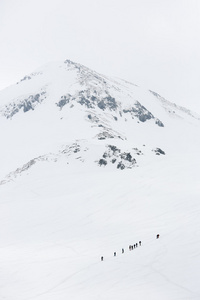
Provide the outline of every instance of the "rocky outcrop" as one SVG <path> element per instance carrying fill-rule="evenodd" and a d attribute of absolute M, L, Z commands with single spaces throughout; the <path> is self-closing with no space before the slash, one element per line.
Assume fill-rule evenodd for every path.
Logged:
<path fill-rule="evenodd" d="M 100 94 L 95 90 L 83 90 L 79 91 L 73 95 L 68 94 L 61 96 L 61 99 L 55 104 L 62 109 L 66 104 L 71 103 L 76 102 L 83 106 L 84 106 L 89 109 L 99 108 L 104 111 L 105 110 L 116 111 L 118 107 L 118 105 L 116 99 L 107 93 L 106 95 Z"/>
<path fill-rule="evenodd" d="M 155 155 L 165 155 L 165 153 L 162 149 L 158 148 L 151 150 L 153 151 L 157 154 Z"/>
<path fill-rule="evenodd" d="M 155 124 L 161 127 L 164 127 L 164 125 L 159 119 L 155 118 L 153 114 L 144 107 L 141 103 L 137 101 L 134 106 L 130 107 L 132 108 L 127 108 L 123 109 L 123 113 L 126 114 L 130 113 L 129 114 L 133 117 L 131 118 L 135 118 L 139 119 L 140 122 L 146 122 L 147 120 L 151 120 L 151 119 L 155 120 Z"/>
<path fill-rule="evenodd" d="M 99 159 L 98 164 L 100 166 L 107 166 L 108 164 L 112 164 L 116 166 L 116 168 L 121 170 L 125 169 L 129 168 L 128 169 L 132 168 L 136 165 L 136 161 L 135 159 L 130 152 L 122 152 L 121 149 L 118 148 L 114 145 L 108 145 L 107 148 L 107 150 L 103 153 L 102 158 Z"/>
<path fill-rule="evenodd" d="M 45 95 L 46 93 L 44 92 L 39 93 L 34 95 L 30 95 L 28 98 L 25 98 L 21 100 L 18 99 L 14 101 L 3 107 L 0 111 L 0 113 L 8 119 L 12 118 L 12 117 L 20 111 L 22 111 L 25 113 L 31 110 L 34 110 L 36 106 L 44 101 L 46 97 Z"/>

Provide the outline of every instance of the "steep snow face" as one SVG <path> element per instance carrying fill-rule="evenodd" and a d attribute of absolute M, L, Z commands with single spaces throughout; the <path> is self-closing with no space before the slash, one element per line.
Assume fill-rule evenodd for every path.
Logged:
<path fill-rule="evenodd" d="M 7 128 L 1 134 L 2 145 L 0 162 L 2 166 L 0 174 L 5 175 L 17 169 L 23 169 L 23 165 L 42 156 L 48 156 L 50 152 L 55 156 L 61 153 L 62 147 L 69 147 L 78 141 L 86 140 L 88 149 L 94 149 L 93 144 L 103 150 L 95 157 L 91 155 L 95 166 L 107 167 L 111 164 L 115 168 L 123 169 L 137 166 L 142 159 L 138 160 L 134 153 L 136 148 L 142 153 L 145 144 L 149 152 L 159 147 L 163 151 L 157 154 L 169 153 L 170 149 L 174 151 L 182 151 L 182 149 L 191 145 L 191 140 L 196 140 L 196 133 L 194 129 L 191 136 L 189 127 L 199 127 L 199 117 L 189 111 L 169 102 L 156 93 L 151 91 L 145 90 L 135 85 L 120 79 L 106 77 L 79 64 L 67 60 L 62 63 L 51 63 L 26 76 L 16 84 L 0 92 L 0 122 L 2 128 Z M 120 153 L 116 158 L 116 153 L 112 155 L 105 154 L 109 145 L 116 147 Z M 132 160 L 131 164 L 125 162 L 123 153 L 129 154 Z M 186 135 L 182 135 L 184 126 Z M 189 141 L 185 146 L 185 137 Z M 9 161 L 3 159 L 8 155 Z"/>
<path fill-rule="evenodd" d="M 78 103 L 86 108 L 93 109 L 98 108 L 103 111 L 107 110 L 121 116 L 128 113 L 132 118 L 135 118 L 142 122 L 153 119 L 157 125 L 163 127 L 163 123 L 149 110 L 152 106 L 154 110 L 154 102 L 150 96 L 149 92 L 159 100 L 161 105 L 157 105 L 165 108 L 166 112 L 175 114 L 179 111 L 198 119 L 199 117 L 194 115 L 190 111 L 175 105 L 166 100 L 156 93 L 151 91 L 145 91 L 137 86 L 122 80 L 109 78 L 99 74 L 79 64 L 67 60 L 63 63 L 55 63 L 49 64 L 25 77 L 15 85 L 2 91 L 0 95 L 1 114 L 7 118 L 11 118 L 21 110 L 25 112 L 35 109 L 37 104 L 41 104 L 46 98 L 45 105 L 50 102 L 57 105 L 61 109 L 67 104 L 72 105 Z M 148 108 L 145 107 L 147 104 Z"/>
<path fill-rule="evenodd" d="M 199 254 L 199 216 L 200 178 L 198 169 L 200 148 L 199 131 L 200 123 L 199 116 L 186 109 L 169 102 L 155 92 L 146 90 L 126 81 L 101 75 L 79 64 L 66 60 L 65 62 L 49 64 L 26 76 L 16 84 L 0 92 L 0 123 L 1 133 L 0 162 L 0 256 L 1 263 L 0 274 L 0 297 L 11 300 L 36 299 L 40 300 L 85 299 L 112 300 L 131 299 L 144 300 L 148 299 L 161 300 L 200 299 L 199 276 L 200 265 Z M 129 245 L 139 244 L 140 239 L 143 245 L 136 247 L 133 251 L 129 251 Z M 160 238 L 155 238 L 159 232 Z"/>

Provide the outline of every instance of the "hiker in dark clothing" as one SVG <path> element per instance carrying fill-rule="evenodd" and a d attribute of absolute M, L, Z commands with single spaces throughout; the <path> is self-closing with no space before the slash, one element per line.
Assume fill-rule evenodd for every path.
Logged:
<path fill-rule="evenodd" d="M 136 247 L 138 247 L 138 244 L 136 242 Z"/>
<path fill-rule="evenodd" d="M 133 244 L 131 247 L 131 250 L 133 250 L 134 246 L 133 248 Z"/>
<path fill-rule="evenodd" d="M 141 246 L 141 241 L 139 241 L 139 245 Z"/>
<path fill-rule="evenodd" d="M 159 234 L 157 234 L 156 238 L 158 239 L 159 238 Z"/>
<path fill-rule="evenodd" d="M 122 247 L 122 255 L 124 253 L 124 249 Z"/>
<path fill-rule="evenodd" d="M 101 258 L 101 261 L 103 261 L 103 255 Z"/>
<path fill-rule="evenodd" d="M 134 249 L 136 247 L 135 243 L 134 245 Z"/>
<path fill-rule="evenodd" d="M 132 246 L 130 244 L 129 246 L 129 250 L 131 251 L 132 250 Z"/>
<path fill-rule="evenodd" d="M 114 256 L 116 256 L 116 252 L 114 252 Z"/>

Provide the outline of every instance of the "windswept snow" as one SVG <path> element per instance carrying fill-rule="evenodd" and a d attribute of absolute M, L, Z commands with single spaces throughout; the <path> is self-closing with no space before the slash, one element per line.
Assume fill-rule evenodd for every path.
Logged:
<path fill-rule="evenodd" d="M 101 170 L 100 172 L 88 172 L 82 169 L 75 170 L 71 167 L 67 170 L 63 164 L 52 164 L 36 167 L 29 176 L 19 178 L 17 181 L 1 187 L 1 200 L 0 204 L 1 224 L 0 258 L 1 262 L 1 299 L 64 299 L 68 298 L 77 299 L 126 299 L 132 297 L 136 299 L 196 299 L 200 298 L 199 281 L 200 258 L 199 248 L 200 244 L 199 235 L 199 175 L 196 165 L 200 163 L 197 154 L 193 157 L 172 156 L 167 161 L 162 157 L 157 163 L 153 162 L 141 168 L 119 172 Z M 143 245 L 132 251 L 128 251 L 128 246 L 135 243 L 141 240 Z M 156 233 L 160 233 L 160 239 L 156 240 Z M 121 248 L 125 248 L 125 253 L 121 254 Z M 113 251 L 117 251 L 117 256 L 113 257 Z M 100 256 L 104 256 L 104 262 L 100 261 Z"/>
<path fill-rule="evenodd" d="M 1 129 L 0 172 L 0 300 L 62 300 L 67 299 L 108 300 L 161 300 L 200 299 L 199 277 L 200 273 L 200 185 L 199 164 L 200 166 L 199 116 L 164 99 L 155 92 L 146 91 L 135 85 L 119 79 L 112 79 L 67 60 L 63 63 L 54 63 L 41 68 L 23 78 L 18 84 L 0 92 Z M 24 99 L 34 100 L 30 95 L 36 95 L 42 88 L 45 92 L 43 101 L 33 101 L 31 110 L 24 110 L 24 106 L 16 106 Z M 10 117 L 5 116 L 5 106 L 11 114 L 14 106 L 18 111 Z M 143 244 L 129 252 L 129 245 L 133 245 L 141 240 Z M 163 126 L 156 125 L 156 120 L 162 122 Z M 160 234 L 160 238 L 156 239 L 156 234 Z"/>

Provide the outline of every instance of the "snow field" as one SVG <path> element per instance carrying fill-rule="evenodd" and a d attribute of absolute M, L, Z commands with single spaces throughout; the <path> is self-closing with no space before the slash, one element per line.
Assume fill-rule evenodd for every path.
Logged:
<path fill-rule="evenodd" d="M 39 164 L 32 173 L 2 187 L 1 194 L 0 210 L 1 230 L 0 253 L 1 267 L 0 271 L 2 299 L 67 299 L 123 299 L 127 299 L 131 296 L 135 299 L 198 299 L 200 293 L 198 282 L 200 265 L 199 238 L 199 179 L 198 170 L 194 168 L 199 161 L 198 156 L 190 157 L 190 161 L 183 165 L 182 157 L 168 157 L 168 163 L 160 162 L 137 168 L 123 172 L 108 172 L 104 169 L 99 172 L 87 172 L 87 170 L 76 170 L 68 172 L 65 167 L 57 169 L 56 164 L 50 163 L 48 169 L 42 169 Z M 142 246 L 132 251 L 128 251 L 128 246 L 135 243 L 142 240 Z M 156 240 L 156 233 L 160 233 L 160 239 Z M 121 248 L 125 248 L 125 253 L 121 255 Z M 113 251 L 117 251 L 117 256 L 113 257 Z M 100 261 L 100 256 L 104 256 L 104 262 Z"/>

